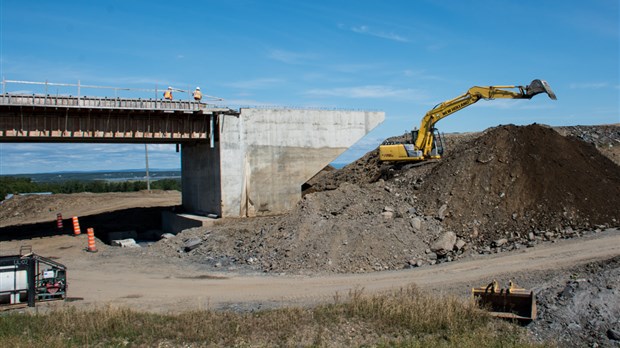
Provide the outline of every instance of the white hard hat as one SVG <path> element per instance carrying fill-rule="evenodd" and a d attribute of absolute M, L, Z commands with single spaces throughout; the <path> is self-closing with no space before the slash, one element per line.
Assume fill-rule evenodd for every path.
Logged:
<path fill-rule="evenodd" d="M 169 86 L 168 89 L 172 89 L 173 88 Z"/>
<path fill-rule="evenodd" d="M 200 90 L 200 87 L 196 87 L 196 90 Z"/>

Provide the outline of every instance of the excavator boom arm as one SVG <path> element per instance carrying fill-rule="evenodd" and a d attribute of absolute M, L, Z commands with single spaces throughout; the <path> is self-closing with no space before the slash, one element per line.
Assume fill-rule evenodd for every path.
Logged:
<path fill-rule="evenodd" d="M 439 104 L 431 110 L 422 118 L 419 131 L 416 139 L 414 139 L 415 143 L 415 148 L 423 151 L 424 155 L 428 153 L 432 147 L 432 138 L 433 140 L 432 130 L 436 122 L 460 110 L 477 102 L 480 98 L 475 95 L 466 93 L 454 99 Z"/>
<path fill-rule="evenodd" d="M 462 109 L 475 103 L 481 99 L 494 99 L 498 98 L 515 99 L 530 99 L 534 96 L 541 93 L 547 93 L 551 99 L 556 100 L 556 96 L 548 85 L 546 81 L 537 79 L 532 81 L 529 86 L 516 86 L 512 85 L 500 86 L 476 86 L 472 87 L 465 93 L 455 98 L 439 104 L 431 110 L 422 118 L 415 144 L 416 149 L 422 150 L 425 157 L 431 151 L 433 144 L 433 137 L 432 130 L 436 122 Z"/>

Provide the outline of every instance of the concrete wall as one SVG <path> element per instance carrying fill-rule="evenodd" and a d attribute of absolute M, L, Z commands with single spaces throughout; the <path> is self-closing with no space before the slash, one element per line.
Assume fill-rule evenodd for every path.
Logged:
<path fill-rule="evenodd" d="M 210 144 L 200 143 L 191 143 L 189 144 L 182 144 L 181 150 L 182 190 L 182 205 L 187 210 L 202 215 L 212 214 L 221 215 L 221 195 L 220 152 L 216 142 L 212 148 Z"/>
<path fill-rule="evenodd" d="M 182 144 L 182 202 L 186 210 L 202 215 L 211 214 L 226 217 L 239 217 L 280 214 L 292 208 L 301 199 L 301 186 L 308 180 L 383 121 L 385 116 L 383 112 L 306 110 L 290 109 L 242 109 L 239 116 L 220 115 L 218 119 L 218 134 L 213 148 L 208 144 Z"/>
<path fill-rule="evenodd" d="M 384 120 L 384 112 L 307 110 L 287 109 L 242 109 L 239 118 L 226 117 L 220 122 L 222 198 L 222 216 L 250 216 L 279 214 L 293 208 L 301 197 L 301 188 L 303 184 Z"/>
<path fill-rule="evenodd" d="M 251 173 L 251 168 L 247 167 L 246 154 L 246 142 L 244 138 L 244 123 L 241 117 L 220 116 L 219 123 L 220 138 L 221 178 L 222 201 L 221 202 L 221 216 L 247 216 L 241 213 L 241 207 L 246 205 L 247 196 L 245 194 L 246 181 Z"/>

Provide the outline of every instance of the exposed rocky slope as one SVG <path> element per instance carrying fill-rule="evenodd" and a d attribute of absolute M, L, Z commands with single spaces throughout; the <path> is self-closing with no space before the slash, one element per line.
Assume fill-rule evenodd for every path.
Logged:
<path fill-rule="evenodd" d="M 620 256 L 608 261 L 591 263 L 558 275 L 545 283 L 539 285 L 540 289 L 537 293 L 538 313 L 538 319 L 529 325 L 528 330 L 536 340 L 555 341 L 562 347 L 620 347 Z"/>

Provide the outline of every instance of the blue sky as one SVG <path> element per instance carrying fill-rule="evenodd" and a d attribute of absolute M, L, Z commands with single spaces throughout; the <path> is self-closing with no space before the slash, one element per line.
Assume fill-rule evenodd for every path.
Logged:
<path fill-rule="evenodd" d="M 161 1 L 46 1 L 0 0 L 0 74 L 7 80 L 43 81 L 136 88 L 152 88 L 171 85 L 183 89 L 201 86 L 204 93 L 224 98 L 225 106 L 288 106 L 380 110 L 386 113 L 386 121 L 338 159 L 339 163 L 351 161 L 377 146 L 384 139 L 418 126 L 420 118 L 435 104 L 458 95 L 475 85 L 526 85 L 536 78 L 547 80 L 559 98 L 555 102 L 543 95 L 530 100 L 506 100 L 482 101 L 439 122 L 438 127 L 443 132 L 478 131 L 501 124 L 530 124 L 535 122 L 552 125 L 603 124 L 620 122 L 620 2 L 616 0 L 591 0 L 451 1 L 447 0 L 387 1 L 294 0 L 165 2 Z M 68 170 L 137 169 L 144 165 L 144 145 L 24 144 L 0 144 L 0 174 L 30 173 Z M 158 168 L 180 168 L 180 159 L 173 146 L 149 144 L 150 166 Z M 12 90 L 35 91 L 32 86 L 9 86 Z M 97 95 L 111 94 L 110 90 L 90 91 Z"/>

